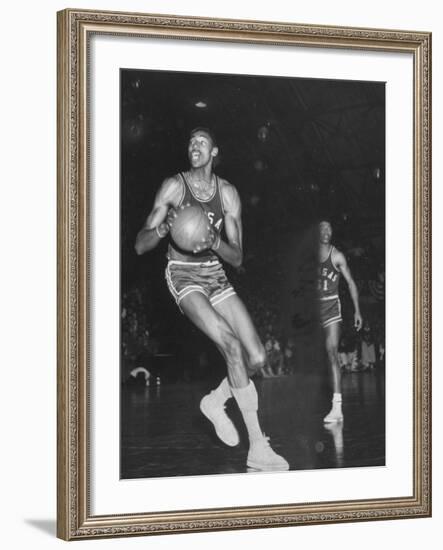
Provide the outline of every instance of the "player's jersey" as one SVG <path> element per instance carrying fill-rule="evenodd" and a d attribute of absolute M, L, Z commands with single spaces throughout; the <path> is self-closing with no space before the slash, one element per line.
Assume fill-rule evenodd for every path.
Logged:
<path fill-rule="evenodd" d="M 215 231 L 220 234 L 222 230 L 224 222 L 224 214 L 223 201 L 221 196 L 220 183 L 218 176 L 214 174 L 215 180 L 215 189 L 213 195 L 205 200 L 197 198 L 188 182 L 184 173 L 179 173 L 178 176 L 181 180 L 183 184 L 183 190 L 181 199 L 178 206 L 179 207 L 183 204 L 188 204 L 192 206 L 198 205 L 205 211 L 212 226 Z M 168 250 L 168 259 L 173 259 L 188 262 L 195 262 L 200 263 L 217 259 L 217 255 L 211 250 L 206 250 L 196 254 L 181 250 L 171 239 Z"/>
<path fill-rule="evenodd" d="M 327 300 L 338 296 L 338 291 L 340 272 L 337 270 L 332 261 L 332 254 L 335 247 L 331 246 L 327 259 L 319 264 L 319 275 L 318 284 L 319 296 L 321 300 Z"/>

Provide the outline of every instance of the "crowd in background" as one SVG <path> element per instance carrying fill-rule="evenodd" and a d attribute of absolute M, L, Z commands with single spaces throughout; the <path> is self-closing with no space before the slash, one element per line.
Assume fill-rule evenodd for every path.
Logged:
<path fill-rule="evenodd" d="M 178 373 L 176 379 L 187 381 L 204 378 L 209 372 L 214 359 L 208 359 L 209 349 L 202 347 L 203 337 L 197 333 L 195 344 L 190 337 L 195 333 L 190 332 L 185 336 L 174 330 L 174 323 L 184 323 L 178 314 L 171 326 L 171 316 L 156 307 L 156 294 L 148 281 L 144 281 L 123 292 L 121 308 L 122 376 L 124 380 L 136 369 L 144 368 L 148 373 L 154 369 L 155 358 L 162 354 L 176 359 Z M 282 318 L 282 305 L 291 303 L 291 296 L 281 297 L 285 290 L 282 286 L 286 277 L 284 264 L 277 251 L 263 259 L 253 259 L 245 262 L 246 267 L 229 275 L 235 287 L 245 303 L 266 351 L 267 363 L 257 375 L 264 378 L 290 375 L 297 372 L 296 349 L 298 339 L 290 315 L 286 320 Z M 384 265 L 369 249 L 355 246 L 349 249 L 347 258 L 359 291 L 361 308 L 364 321 L 362 330 L 357 333 L 353 326 L 353 306 L 345 283 L 341 284 L 340 296 L 342 304 L 343 319 L 339 349 L 339 360 L 343 370 L 352 372 L 383 368 L 385 360 L 385 310 Z M 180 344 L 179 339 L 187 340 L 186 349 Z M 171 298 L 171 307 L 175 308 Z"/>

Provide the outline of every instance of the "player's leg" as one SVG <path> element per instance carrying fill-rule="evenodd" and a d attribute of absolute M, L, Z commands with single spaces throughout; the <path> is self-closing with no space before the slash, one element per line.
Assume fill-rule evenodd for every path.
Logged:
<path fill-rule="evenodd" d="M 242 300 L 237 295 L 233 295 L 213 306 L 227 322 L 240 341 L 246 353 L 248 373 L 251 375 L 256 373 L 259 369 L 266 365 L 267 359 L 266 352 L 249 314 Z"/>
<path fill-rule="evenodd" d="M 323 328 L 325 332 L 325 342 L 328 359 L 328 366 L 333 392 L 332 407 L 328 415 L 324 418 L 324 422 L 335 422 L 343 420 L 342 405 L 341 380 L 341 374 L 338 355 L 338 348 L 340 336 L 340 322 L 335 322 Z"/>
<path fill-rule="evenodd" d="M 254 383 L 251 379 L 247 388 L 230 388 L 238 404 L 247 428 L 250 444 L 247 461 L 249 467 L 260 470 L 284 470 L 289 469 L 289 465 L 285 459 L 274 452 L 270 446 L 269 439 L 262 432 L 258 418 L 258 396 Z M 247 355 L 250 368 L 254 373 L 266 363 L 266 353 L 247 310 L 243 303 L 237 295 L 232 295 L 216 305 L 214 307 L 227 322 L 240 341 Z"/>
<path fill-rule="evenodd" d="M 180 306 L 184 314 L 204 333 L 214 342 L 222 354 L 226 362 L 228 373 L 228 379 L 224 379 L 218 388 L 203 398 L 200 404 L 201 411 L 213 424 L 219 438 L 227 445 L 234 446 L 239 443 L 238 432 L 224 410 L 225 402 L 232 396 L 231 387 L 244 388 L 248 386 L 249 381 L 243 359 L 241 343 L 221 315 L 213 308 L 208 299 L 203 293 L 195 291 L 188 294 L 180 301 Z"/>
<path fill-rule="evenodd" d="M 183 313 L 215 343 L 226 360 L 232 384 L 247 385 L 248 381 L 241 355 L 241 345 L 237 340 L 226 322 L 214 309 L 209 302 L 207 295 L 208 279 L 207 274 L 208 268 L 202 269 L 201 264 L 184 263 L 170 260 L 165 271 L 165 275 L 168 287 L 177 304 Z M 201 404 L 201 410 L 213 423 L 219 438 L 228 445 L 233 446 L 239 443 L 238 433 L 225 411 L 224 407 L 225 403 L 232 395 L 228 380 L 226 377 L 220 385 L 207 396 Z"/>
<path fill-rule="evenodd" d="M 180 306 L 184 314 L 204 333 L 215 343 L 222 353 L 227 365 L 229 382 L 231 386 L 239 388 L 247 386 L 249 381 L 243 359 L 241 343 L 240 341 L 224 318 L 214 309 L 205 295 L 199 292 L 192 292 L 181 300 Z"/>
<path fill-rule="evenodd" d="M 324 328 L 325 334 L 325 341 L 332 386 L 334 393 L 341 393 L 341 377 L 338 353 L 338 349 L 340 334 L 340 323 L 338 322 L 330 325 Z"/>
<path fill-rule="evenodd" d="M 250 317 L 244 305 L 237 295 L 233 294 L 225 298 L 224 297 L 212 299 L 215 303 L 214 308 L 228 323 L 231 328 L 242 344 L 244 357 L 244 363 L 247 368 L 248 375 L 251 376 L 261 369 L 267 367 L 267 359 L 266 352 L 257 333 Z M 220 386 L 220 394 L 224 394 L 227 380 L 225 378 Z M 218 387 L 215 391 L 219 391 Z"/>

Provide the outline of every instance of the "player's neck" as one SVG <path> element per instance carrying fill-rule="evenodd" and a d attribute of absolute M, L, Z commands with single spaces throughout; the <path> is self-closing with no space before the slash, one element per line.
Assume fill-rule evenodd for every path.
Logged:
<path fill-rule="evenodd" d="M 194 187 L 203 191 L 207 190 L 212 188 L 213 182 L 213 176 L 211 168 L 212 167 L 207 166 L 199 168 L 190 168 L 189 172 L 189 181 Z"/>
<path fill-rule="evenodd" d="M 332 244 L 330 243 L 320 243 L 319 250 L 319 256 L 321 261 L 325 261 L 329 254 L 332 249 Z"/>

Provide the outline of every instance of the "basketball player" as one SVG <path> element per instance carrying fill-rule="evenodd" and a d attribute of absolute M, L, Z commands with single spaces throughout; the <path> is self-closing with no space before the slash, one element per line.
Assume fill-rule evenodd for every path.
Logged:
<path fill-rule="evenodd" d="M 288 470 L 289 466 L 285 459 L 275 453 L 270 446 L 269 440 L 262 432 L 258 418 L 258 397 L 254 384 L 247 375 L 260 369 L 266 363 L 266 354 L 252 321 L 244 305 L 227 279 L 221 260 L 239 268 L 243 260 L 241 206 L 236 188 L 213 172 L 213 163 L 218 154 L 218 148 L 213 134 L 208 128 L 196 128 L 191 132 L 188 145 L 189 170 L 167 178 L 162 184 L 156 196 L 152 210 L 136 239 L 135 249 L 138 254 L 142 254 L 156 247 L 161 240 L 167 237 L 177 215 L 177 210 L 193 205 L 201 205 L 208 217 L 208 236 L 197 245 L 191 254 L 180 250 L 170 238 L 167 257 L 166 278 L 169 289 L 181 311 L 204 333 L 214 342 L 225 359 L 227 367 L 227 376 L 220 385 L 201 400 L 200 407 L 202 412 L 212 423 L 219 438 L 230 447 L 239 444 L 239 436 L 236 428 L 225 412 L 225 402 L 232 397 L 236 400 L 247 428 L 249 443 L 247 466 L 257 470 Z M 223 226 L 227 241 L 221 238 Z"/>
<path fill-rule="evenodd" d="M 340 300 L 338 294 L 340 276 L 343 275 L 347 283 L 354 308 L 354 326 L 358 332 L 362 325 L 362 318 L 360 313 L 358 291 L 348 266 L 344 255 L 331 244 L 332 232 L 331 223 L 322 220 L 319 225 L 319 281 L 320 319 L 325 335 L 325 340 L 333 392 L 332 407 L 330 411 L 324 419 L 325 423 L 339 422 L 343 420 L 342 404 L 341 375 L 338 354 L 338 348 L 340 336 L 340 325 L 342 321 Z"/>

